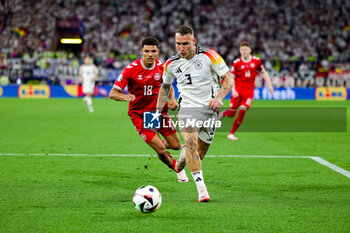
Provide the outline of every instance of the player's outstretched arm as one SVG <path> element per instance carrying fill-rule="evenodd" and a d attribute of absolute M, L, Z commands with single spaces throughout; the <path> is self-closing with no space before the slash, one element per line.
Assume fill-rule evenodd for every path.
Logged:
<path fill-rule="evenodd" d="M 223 79 L 223 84 L 221 89 L 219 92 L 216 97 L 209 102 L 209 107 L 215 112 L 219 111 L 220 108 L 222 104 L 222 101 L 225 97 L 230 91 L 232 88 L 233 93 L 232 94 L 236 96 L 237 96 L 237 93 L 234 88 L 234 80 L 232 75 L 230 72 L 226 72 L 221 78 Z"/>
<path fill-rule="evenodd" d="M 117 101 L 125 101 L 130 102 L 128 101 L 133 101 L 135 100 L 135 96 L 132 94 L 130 94 L 126 95 L 120 92 L 117 88 L 113 87 L 110 92 L 109 94 L 109 98 L 110 98 Z"/>
<path fill-rule="evenodd" d="M 262 72 L 263 76 L 263 77 L 267 85 L 268 89 L 270 93 L 274 93 L 274 90 L 270 79 L 267 71 L 265 70 Z"/>
<path fill-rule="evenodd" d="M 169 84 L 163 83 L 160 88 L 159 91 L 157 102 L 156 110 L 161 112 L 166 102 L 169 95 L 170 90 L 171 88 L 171 84 Z"/>

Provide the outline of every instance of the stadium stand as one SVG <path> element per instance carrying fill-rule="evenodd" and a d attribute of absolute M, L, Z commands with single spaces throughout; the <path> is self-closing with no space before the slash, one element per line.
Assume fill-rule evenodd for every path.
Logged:
<path fill-rule="evenodd" d="M 145 1 L 137 0 L 128 1 L 88 0 L 51 0 L 41 1 L 1 0 L 0 5 L 0 67 L 2 74 L 8 69 L 28 69 L 33 66 L 45 69 L 61 65 L 78 66 L 78 57 L 85 54 L 92 54 L 98 67 L 120 69 L 140 54 L 138 45 L 144 36 L 155 35 L 161 42 L 161 54 L 160 59 L 164 61 L 175 52 L 173 34 L 176 27 L 181 24 L 190 24 L 194 26 L 198 40 L 201 44 L 215 48 L 229 65 L 238 54 L 239 43 L 243 40 L 249 40 L 253 46 L 254 53 L 262 58 L 267 70 L 279 72 L 320 73 L 324 73 L 330 70 L 341 71 L 350 71 L 350 2 L 345 0 L 318 0 L 306 1 L 302 0 L 272 1 L 256 0 L 246 1 L 212 0 Z M 63 52 L 55 52 L 54 38 L 57 19 L 79 20 L 84 43 L 81 54 L 76 55 Z M 10 78 L 11 83 L 16 80 Z"/>

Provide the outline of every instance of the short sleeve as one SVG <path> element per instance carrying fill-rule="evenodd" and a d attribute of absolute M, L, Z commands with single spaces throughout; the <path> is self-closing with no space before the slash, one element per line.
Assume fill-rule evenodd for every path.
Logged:
<path fill-rule="evenodd" d="M 262 71 L 266 70 L 265 69 L 260 59 L 258 59 L 258 63 L 257 66 L 258 70 L 262 72 Z"/>
<path fill-rule="evenodd" d="M 164 67 L 163 78 L 162 78 L 164 83 L 167 84 L 172 84 L 173 80 L 174 80 L 174 76 L 171 71 L 171 67 L 169 67 L 169 66 L 173 60 L 169 59 L 165 64 Z"/>
<path fill-rule="evenodd" d="M 233 63 L 230 71 L 234 76 L 236 76 L 237 70 L 235 66 L 235 63 Z"/>
<path fill-rule="evenodd" d="M 222 77 L 225 73 L 229 72 L 229 69 L 222 57 L 214 50 L 213 49 L 209 49 L 209 50 L 205 52 L 205 53 L 210 60 L 211 64 L 212 64 L 211 66 L 214 71 L 218 76 Z"/>
<path fill-rule="evenodd" d="M 113 87 L 117 88 L 119 91 L 123 91 L 126 86 L 128 83 L 128 78 L 127 74 L 124 69 L 122 73 L 120 74 L 115 82 Z"/>

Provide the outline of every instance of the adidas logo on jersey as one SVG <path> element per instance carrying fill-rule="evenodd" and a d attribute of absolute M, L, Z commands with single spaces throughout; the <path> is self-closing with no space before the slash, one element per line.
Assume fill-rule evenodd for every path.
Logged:
<path fill-rule="evenodd" d="M 177 73 L 182 73 L 182 69 L 181 71 L 180 67 L 174 72 Z"/>

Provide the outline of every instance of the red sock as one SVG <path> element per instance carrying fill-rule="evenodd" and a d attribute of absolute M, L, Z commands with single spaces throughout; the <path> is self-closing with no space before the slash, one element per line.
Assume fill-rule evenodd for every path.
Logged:
<path fill-rule="evenodd" d="M 228 109 L 223 112 L 223 116 L 232 118 L 233 117 L 234 117 L 237 111 L 236 109 Z"/>
<path fill-rule="evenodd" d="M 230 134 L 234 134 L 241 124 L 245 115 L 246 111 L 247 110 L 242 110 L 243 109 L 239 110 L 239 111 L 238 115 L 233 124 L 233 126 L 231 130 Z"/>
<path fill-rule="evenodd" d="M 173 160 L 172 168 L 176 171 L 174 172 L 178 172 L 178 170 L 176 166 L 177 161 L 174 159 Z"/>

